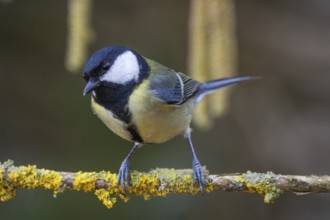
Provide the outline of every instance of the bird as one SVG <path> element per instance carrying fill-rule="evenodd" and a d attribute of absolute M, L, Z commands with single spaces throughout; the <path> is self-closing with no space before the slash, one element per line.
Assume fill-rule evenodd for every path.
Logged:
<path fill-rule="evenodd" d="M 84 66 L 82 75 L 86 82 L 83 92 L 84 96 L 91 92 L 91 106 L 94 113 L 109 129 L 122 138 L 135 143 L 133 147 L 122 162 L 117 177 L 117 181 L 116 186 L 121 185 L 124 191 L 130 184 L 130 159 L 137 149 L 146 144 L 158 144 L 163 143 L 179 135 L 183 135 L 187 141 L 192 153 L 192 174 L 194 183 L 199 186 L 201 192 L 203 192 L 206 182 L 203 168 L 195 152 L 191 137 L 191 124 L 194 110 L 198 103 L 207 95 L 225 87 L 244 81 L 258 78 L 253 76 L 242 76 L 226 78 L 205 82 L 200 82 L 180 72 L 178 72 L 157 62 L 140 55 L 134 50 L 124 46 L 109 46 L 98 50 L 87 60 Z"/>

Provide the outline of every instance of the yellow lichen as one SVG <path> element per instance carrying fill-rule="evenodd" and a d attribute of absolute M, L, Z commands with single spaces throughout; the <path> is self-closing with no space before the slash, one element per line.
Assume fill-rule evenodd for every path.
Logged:
<path fill-rule="evenodd" d="M 62 184 L 62 179 L 63 177 L 58 172 L 44 169 L 41 169 L 40 180 L 40 186 L 45 189 L 53 190 L 55 195 L 59 192 L 60 192 L 60 188 Z"/>
<path fill-rule="evenodd" d="M 73 189 L 78 190 L 82 190 L 85 192 L 87 192 L 95 190 L 96 173 L 94 172 L 81 172 L 81 171 L 76 173 L 73 184 Z"/>
<path fill-rule="evenodd" d="M 147 173 L 143 173 L 135 171 L 132 171 L 131 176 L 131 186 L 128 186 L 127 193 L 133 194 L 138 196 L 142 196 L 146 201 L 153 197 L 164 197 L 170 193 L 177 193 L 196 194 L 200 192 L 198 185 L 194 184 L 191 174 L 191 170 L 183 175 L 178 173 L 173 169 L 157 169 Z M 102 179 L 107 179 L 109 183 L 107 189 L 96 189 L 95 194 L 100 201 L 108 208 L 112 207 L 116 201 L 116 198 L 119 198 L 126 202 L 130 199 L 120 185 L 118 188 L 116 185 L 116 175 L 112 174 L 108 174 L 106 175 L 102 175 Z M 205 192 L 211 192 L 213 189 L 212 183 L 208 183 L 204 188 Z"/>
<path fill-rule="evenodd" d="M 9 180 L 12 182 L 17 182 L 19 178 L 20 174 L 18 171 L 14 171 L 10 173 L 9 173 L 7 177 L 8 177 L 8 181 Z"/>
<path fill-rule="evenodd" d="M 121 186 L 116 186 L 117 175 L 110 172 L 102 171 L 98 173 L 94 172 L 78 172 L 69 177 L 65 177 L 68 174 L 45 169 L 37 169 L 36 166 L 14 166 L 11 161 L 6 164 L 0 164 L 0 201 L 7 201 L 15 196 L 17 187 L 25 188 L 29 189 L 40 188 L 51 190 L 56 194 L 66 189 L 79 190 L 86 192 L 95 191 L 95 195 L 107 208 L 111 208 L 116 202 L 118 197 L 126 203 L 129 199 L 128 193 L 140 196 L 147 200 L 153 197 L 165 196 L 171 193 L 183 193 L 196 194 L 200 192 L 199 186 L 193 183 L 192 174 L 191 170 L 185 170 L 177 171 L 173 169 L 155 169 L 148 173 L 143 173 L 132 170 L 131 177 L 131 184 L 125 192 Z M 209 192 L 213 190 L 213 184 L 209 183 L 204 188 L 205 192 Z"/>
<path fill-rule="evenodd" d="M 140 196 L 142 195 L 145 200 L 147 200 L 151 198 L 151 196 L 157 196 L 164 195 L 164 191 L 163 193 L 161 189 L 159 189 L 160 184 L 157 173 L 150 175 L 149 175 L 145 173 L 139 173 L 135 171 L 133 172 L 132 173 L 132 179 L 133 179 L 132 183 L 133 187 L 129 188 L 129 192 L 136 195 Z"/>
<path fill-rule="evenodd" d="M 109 208 L 109 209 L 113 207 L 113 206 L 116 202 L 116 198 L 114 197 L 110 198 L 111 193 L 105 189 L 100 189 L 95 191 L 95 194 L 100 201 L 108 208 Z"/>
<path fill-rule="evenodd" d="M 192 177 L 191 172 L 186 173 L 182 174 L 177 173 L 177 171 L 173 169 L 157 169 L 148 173 L 144 173 L 132 172 L 132 176 L 135 181 L 132 188 L 130 188 L 129 192 L 138 195 L 143 195 L 144 199 L 148 199 L 152 196 L 165 196 L 170 193 L 179 193 L 179 194 L 183 193 L 196 194 L 200 192 L 199 187 L 194 184 Z M 208 183 L 204 188 L 205 192 L 209 192 L 213 190 L 212 184 Z"/>
<path fill-rule="evenodd" d="M 30 165 L 26 166 L 19 166 L 17 169 L 17 170 L 10 172 L 7 176 L 8 180 L 15 186 L 19 186 L 23 188 L 32 189 L 39 187 L 39 180 L 37 171 L 36 166 L 33 166 Z"/>
<path fill-rule="evenodd" d="M 5 170 L 0 170 L 0 201 L 7 201 L 15 197 L 16 193 L 16 189 L 5 182 L 4 171 Z"/>
<path fill-rule="evenodd" d="M 99 189 L 95 190 L 95 194 L 100 201 L 108 208 L 112 208 L 112 207 L 116 202 L 117 201 L 116 197 L 118 197 L 122 199 L 122 200 L 126 202 L 130 199 L 129 198 L 121 188 L 116 186 L 117 176 L 117 175 L 110 172 L 103 171 L 99 173 L 98 173 L 95 180 L 100 179 L 104 180 L 107 182 L 107 186 L 109 186 L 105 189 Z"/>
<path fill-rule="evenodd" d="M 276 181 L 278 177 L 273 173 L 272 172 L 268 172 L 265 174 L 261 173 L 257 173 L 248 171 L 246 174 L 241 175 L 241 176 L 236 178 L 235 181 L 242 183 L 244 183 L 246 187 L 247 187 L 246 192 L 254 193 L 258 193 L 260 195 L 264 197 L 264 202 L 267 203 L 272 203 L 274 202 L 276 198 L 278 198 L 283 191 L 275 186 Z"/>
<path fill-rule="evenodd" d="M 16 195 L 16 190 L 15 188 L 5 184 L 0 183 L 0 201 L 7 201 L 15 197 Z"/>
<path fill-rule="evenodd" d="M 8 173 L 6 178 L 5 180 L 4 174 L 4 170 L 1 171 L 1 176 L 0 181 L 1 179 L 0 188 L 0 199 L 1 201 L 5 201 L 9 200 L 14 197 L 15 197 L 16 193 L 16 187 L 19 186 L 23 188 L 32 189 L 39 187 L 38 175 L 37 171 L 36 166 L 33 166 L 30 165 L 26 166 L 22 166 L 18 167 L 14 170 Z"/>

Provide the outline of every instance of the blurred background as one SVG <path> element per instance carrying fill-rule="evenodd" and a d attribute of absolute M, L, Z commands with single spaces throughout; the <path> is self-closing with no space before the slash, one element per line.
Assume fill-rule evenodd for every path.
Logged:
<path fill-rule="evenodd" d="M 240 84 L 231 91 L 228 112 L 215 122 L 216 126 L 212 130 L 205 132 L 194 128 L 193 138 L 200 161 L 214 174 L 220 173 L 243 172 L 250 170 L 260 172 L 271 171 L 284 174 L 329 174 L 330 134 L 330 0 L 304 0 L 244 1 L 236 0 L 235 6 L 238 46 L 238 75 L 261 75 L 263 80 Z M 64 67 L 67 31 L 67 1 L 14 0 L 7 4 L 0 4 L 0 162 L 13 159 L 16 165 L 35 164 L 39 167 L 67 171 L 97 171 L 104 170 L 117 171 L 122 160 L 131 149 L 132 144 L 114 135 L 92 114 L 89 97 L 82 97 L 84 82 L 80 74 L 70 74 Z M 325 194 L 300 196 L 285 194 L 272 205 L 264 204 L 261 196 L 242 193 L 213 193 L 202 196 L 174 195 L 164 198 L 154 198 L 148 201 L 134 197 L 127 203 L 118 200 L 113 209 L 107 210 L 92 193 L 66 192 L 54 199 L 51 191 L 33 190 L 18 190 L 16 199 L 0 204 L 1 219 L 98 219 L 102 218 L 141 219 L 329 219 L 330 196 Z M 109 45 L 126 45 L 155 60 L 178 71 L 187 72 L 187 52 L 189 1 L 140 0 L 104 1 L 94 1 L 92 23 L 96 36 L 89 50 L 89 54 L 102 47 Z M 184 139 L 178 137 L 164 144 L 145 146 L 136 153 L 132 160 L 132 168 L 143 171 L 158 167 L 191 168 L 191 153 Z"/>

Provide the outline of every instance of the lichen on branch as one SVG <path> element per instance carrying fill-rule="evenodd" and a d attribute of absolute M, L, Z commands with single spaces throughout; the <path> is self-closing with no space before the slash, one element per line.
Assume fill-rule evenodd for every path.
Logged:
<path fill-rule="evenodd" d="M 19 166 L 15 166 L 12 160 L 0 164 L 0 201 L 7 201 L 15 197 L 17 188 L 34 189 L 39 188 L 53 191 L 55 196 L 67 190 L 73 190 L 87 192 L 93 192 L 97 197 L 108 208 L 112 208 L 118 197 L 127 203 L 130 195 L 140 196 L 147 200 L 153 197 L 164 197 L 170 194 L 188 194 L 195 195 L 200 193 L 199 185 L 194 184 L 192 177 L 192 170 L 188 169 L 177 170 L 173 169 L 154 169 L 147 173 L 144 172 L 132 171 L 131 176 L 131 185 L 125 193 L 121 186 L 116 186 L 117 174 L 108 171 L 94 172 L 64 172 L 45 169 L 38 169 L 35 165 Z M 284 192 L 287 191 L 298 193 L 321 192 L 330 193 L 330 176 L 307 176 L 277 175 L 271 172 L 263 173 L 247 172 L 243 174 L 208 175 L 208 171 L 205 170 L 207 183 L 204 189 L 206 193 L 217 191 L 258 193 L 264 197 L 264 202 L 271 203 Z"/>
<path fill-rule="evenodd" d="M 191 177 L 192 174 L 191 170 L 157 169 L 151 171 L 147 173 L 132 171 L 131 176 L 132 180 L 131 182 L 132 186 L 128 188 L 126 193 L 121 186 L 116 186 L 116 181 L 117 175 L 108 171 L 94 172 L 83 172 L 81 171 L 73 173 L 69 172 L 61 172 L 44 169 L 37 169 L 36 165 L 18 166 L 14 166 L 14 162 L 10 160 L 2 164 L 0 162 L 0 201 L 7 201 L 15 197 L 17 188 L 34 189 L 38 188 L 52 190 L 55 196 L 67 190 L 72 190 L 88 192 L 94 192 L 97 197 L 101 200 L 106 207 L 111 208 L 116 201 L 116 198 L 119 198 L 126 202 L 129 200 L 129 195 L 132 194 L 137 196 L 141 196 L 146 200 L 152 197 L 166 196 L 170 193 L 198 194 L 199 188 L 195 186 Z M 208 184 L 205 188 L 206 193 L 212 191 L 212 184 Z"/>

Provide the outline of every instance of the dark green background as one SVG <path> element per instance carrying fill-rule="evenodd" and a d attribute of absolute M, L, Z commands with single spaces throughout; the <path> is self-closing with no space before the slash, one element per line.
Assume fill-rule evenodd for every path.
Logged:
<path fill-rule="evenodd" d="M 236 1 L 237 29 L 239 52 L 238 73 L 242 75 L 262 75 L 264 80 L 237 85 L 231 94 L 229 111 L 211 131 L 205 132 L 195 129 L 193 136 L 199 158 L 214 173 L 244 172 L 248 170 L 263 172 L 270 170 L 276 173 L 291 174 L 329 174 L 330 133 L 330 1 L 313 0 L 245 1 Z M 90 98 L 81 96 L 84 82 L 81 76 L 68 73 L 64 67 L 67 7 L 67 1 L 37 1 L 15 0 L 9 4 L 0 4 L 0 162 L 12 158 L 17 165 L 33 164 L 50 169 L 70 171 L 95 171 L 106 170 L 117 171 L 122 160 L 133 145 L 111 133 L 92 113 L 90 107 Z M 173 195 L 166 198 L 154 198 L 148 201 L 135 197 L 125 204 L 120 201 L 110 210 L 106 209 L 93 194 L 77 192 L 66 192 L 54 199 L 51 192 L 39 190 L 18 190 L 17 198 L 0 204 L 0 219 L 150 219 L 329 219 L 330 195 L 315 195 L 297 196 L 285 193 L 274 205 L 265 205 L 259 196 L 240 193 L 214 193 L 203 196 Z M 89 52 L 108 45 L 125 45 L 135 49 L 145 56 L 152 58 L 179 71 L 186 72 L 187 44 L 187 28 L 189 1 L 128 1 L 99 1 L 94 1 L 93 14 L 93 25 L 97 36 Z M 148 171 L 152 168 L 161 167 L 190 168 L 191 164 L 191 153 L 183 138 L 179 137 L 165 144 L 142 147 L 131 160 L 133 169 Z"/>

